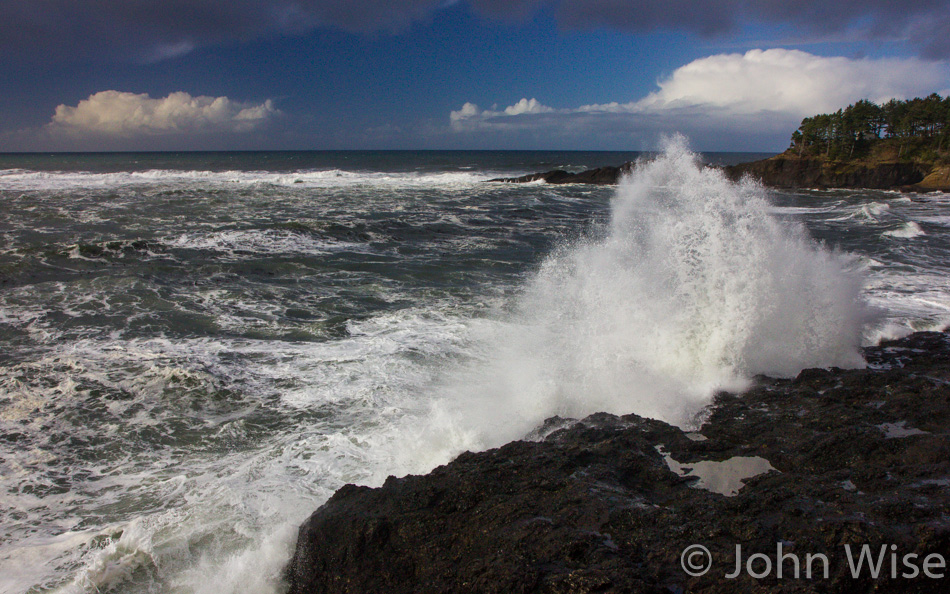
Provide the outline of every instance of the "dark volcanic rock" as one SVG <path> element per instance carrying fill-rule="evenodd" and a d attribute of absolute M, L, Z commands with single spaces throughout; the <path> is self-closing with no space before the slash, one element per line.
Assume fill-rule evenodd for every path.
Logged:
<path fill-rule="evenodd" d="M 342 592 L 550 592 L 947 592 L 947 567 L 930 566 L 943 580 L 923 576 L 923 561 L 928 554 L 950 557 L 950 338 L 942 333 L 922 333 L 866 350 L 866 370 L 806 370 L 793 380 L 762 379 L 745 395 L 719 394 L 698 435 L 640 416 L 593 415 L 576 423 L 554 418 L 539 432 L 543 441 L 521 441 L 478 454 L 468 453 L 424 476 L 392 477 L 379 489 L 347 485 L 301 525 L 296 551 L 287 573 L 291 593 Z M 775 469 L 737 483 L 735 497 L 714 492 L 715 479 L 704 471 L 762 458 Z M 681 552 L 694 543 L 709 548 L 713 563 L 708 573 L 692 577 L 681 568 Z M 875 579 L 866 563 L 854 578 L 844 546 L 849 545 L 856 561 L 865 544 L 876 559 L 886 545 L 883 566 Z M 760 557 L 752 569 L 765 577 L 756 580 L 745 569 L 733 580 L 738 544 L 744 561 L 757 552 L 766 555 L 773 567 L 769 573 Z M 799 558 L 799 580 L 790 557 L 783 564 L 784 577 L 777 577 L 777 547 Z M 820 557 L 814 562 L 812 579 L 805 579 L 807 555 L 827 555 L 827 579 Z M 920 575 L 910 579 L 905 554 Z M 896 554 L 896 578 L 891 576 L 891 556 Z"/>
<path fill-rule="evenodd" d="M 753 177 L 766 185 L 777 188 L 855 188 L 878 189 L 904 189 L 916 191 L 950 191 L 950 167 L 914 162 L 888 162 L 872 163 L 837 161 L 814 158 L 800 158 L 784 153 L 768 159 L 722 167 L 729 179 L 736 181 L 745 176 Z M 490 182 L 516 183 L 527 183 L 541 181 L 552 184 L 585 184 L 608 185 L 617 184 L 623 175 L 632 172 L 635 162 L 628 162 L 618 167 L 609 166 L 573 173 L 562 170 L 555 170 L 516 177 L 491 179 Z"/>
<path fill-rule="evenodd" d="M 857 162 L 839 162 L 820 159 L 796 158 L 783 154 L 768 159 L 726 167 L 725 171 L 730 178 L 736 180 L 747 174 L 769 186 L 781 188 L 852 188 L 889 189 L 912 186 L 921 182 L 930 173 L 932 166 L 920 163 L 906 162 L 877 163 L 869 164 Z"/>
<path fill-rule="evenodd" d="M 622 175 L 631 171 L 635 165 L 632 161 L 617 167 L 609 166 L 592 169 L 577 173 L 570 173 L 563 170 L 554 170 L 542 173 L 538 173 L 512 178 L 497 178 L 488 181 L 492 182 L 515 183 L 526 183 L 538 181 L 544 181 L 551 184 L 570 184 L 574 183 L 583 184 L 608 185 L 617 184 Z"/>

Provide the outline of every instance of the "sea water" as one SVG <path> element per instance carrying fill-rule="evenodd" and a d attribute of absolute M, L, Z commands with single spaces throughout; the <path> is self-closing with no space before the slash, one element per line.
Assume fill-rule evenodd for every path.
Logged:
<path fill-rule="evenodd" d="M 378 485 L 389 475 L 425 472 L 466 450 L 484 449 L 526 436 L 549 416 L 578 417 L 598 411 L 642 414 L 686 427 L 696 426 L 716 389 L 742 389 L 756 373 L 790 376 L 809 366 L 862 367 L 859 346 L 920 329 L 943 328 L 950 320 L 950 195 L 874 191 L 769 191 L 751 182 L 733 183 L 703 163 L 739 162 L 754 155 L 695 155 L 675 140 L 660 155 L 534 152 L 156 153 L 152 154 L 0 155 L 0 592 L 278 592 L 299 523 L 344 483 Z M 617 187 L 487 183 L 488 179 L 559 168 L 573 171 L 640 158 L 640 166 Z"/>

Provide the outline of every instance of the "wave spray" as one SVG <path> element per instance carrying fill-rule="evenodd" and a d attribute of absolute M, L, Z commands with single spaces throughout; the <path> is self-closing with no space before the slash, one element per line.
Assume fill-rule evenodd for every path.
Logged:
<path fill-rule="evenodd" d="M 792 376 L 804 368 L 834 366 L 852 368 L 865 365 L 859 350 L 863 326 L 870 314 L 861 297 L 863 280 L 849 256 L 826 249 L 811 239 L 803 228 L 777 219 L 770 212 L 764 188 L 752 182 L 732 183 L 719 170 L 702 167 L 681 138 L 674 138 L 656 160 L 642 163 L 620 183 L 613 200 L 609 225 L 601 237 L 564 246 L 545 260 L 522 294 L 513 321 L 484 353 L 486 366 L 465 378 L 467 396 L 456 400 L 464 425 L 479 424 L 468 447 L 491 446 L 521 437 L 552 414 L 577 418 L 594 412 L 635 413 L 683 426 L 689 425 L 717 390 L 742 390 L 753 375 Z"/>
<path fill-rule="evenodd" d="M 426 472 L 465 450 L 480 450 L 524 437 L 551 415 L 578 418 L 594 412 L 632 413 L 689 426 L 718 389 L 742 389 L 755 374 L 792 375 L 809 366 L 863 366 L 859 348 L 868 310 L 861 297 L 863 280 L 849 257 L 823 248 L 802 229 L 772 217 L 764 189 L 752 183 L 731 183 L 718 170 L 702 167 L 680 140 L 673 140 L 659 158 L 641 164 L 614 192 L 609 223 L 597 235 L 557 248 L 531 276 L 505 314 L 484 317 L 430 303 L 349 321 L 346 336 L 315 342 L 215 338 L 129 340 L 119 343 L 80 340 L 61 355 L 63 361 L 81 361 L 87 383 L 109 386 L 129 368 L 144 377 L 115 382 L 130 399 L 131 422 L 107 435 L 178 425 L 201 435 L 200 444 L 122 461 L 124 476 L 93 467 L 93 476 L 106 477 L 108 508 L 123 508 L 107 521 L 50 538 L 0 561 L 7 567 L 30 569 L 17 578 L 27 589 L 41 578 L 64 592 L 89 592 L 119 588 L 132 592 L 160 590 L 270 594 L 284 590 L 280 577 L 291 552 L 297 527 L 307 513 L 345 482 L 379 485 L 387 475 Z M 207 246 L 195 247 L 193 235 L 180 236 L 189 249 L 211 249 L 233 255 L 252 238 L 255 252 L 309 253 L 326 247 L 299 243 L 296 235 L 216 233 Z M 207 397 L 194 400 L 218 418 L 208 422 L 177 402 L 191 402 L 178 376 L 211 384 Z M 218 382 L 264 396 L 236 402 L 233 417 L 216 412 Z M 70 371 L 64 372 L 57 402 L 78 393 Z M 43 572 L 34 572 L 30 558 L 50 559 Z"/>

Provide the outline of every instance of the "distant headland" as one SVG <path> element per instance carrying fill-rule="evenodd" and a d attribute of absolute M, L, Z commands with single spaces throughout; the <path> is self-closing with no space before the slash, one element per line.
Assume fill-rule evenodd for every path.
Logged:
<path fill-rule="evenodd" d="M 893 100 L 879 105 L 865 99 L 831 114 L 822 114 L 806 118 L 792 135 L 789 149 L 778 155 L 764 160 L 727 167 L 726 172 L 733 178 L 749 175 L 772 187 L 907 189 L 923 191 L 950 191 L 950 97 L 943 98 L 935 93 L 927 97 L 905 101 Z"/>
<path fill-rule="evenodd" d="M 725 174 L 734 179 L 750 176 L 769 186 L 781 188 L 843 188 L 902 189 L 914 191 L 950 191 L 950 97 L 944 98 L 935 93 L 927 97 L 908 100 L 892 100 L 879 105 L 865 99 L 831 114 L 821 114 L 806 118 L 792 135 L 789 148 L 781 154 L 763 160 L 724 167 Z M 608 166 L 576 173 L 557 170 L 511 178 L 496 178 L 493 182 L 522 183 L 541 181 L 553 184 L 582 183 L 603 185 L 616 184 L 622 175 L 633 169 L 635 163 L 629 162 L 619 166 Z"/>

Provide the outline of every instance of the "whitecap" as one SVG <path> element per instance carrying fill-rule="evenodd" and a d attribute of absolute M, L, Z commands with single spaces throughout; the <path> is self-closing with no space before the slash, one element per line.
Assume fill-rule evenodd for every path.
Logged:
<path fill-rule="evenodd" d="M 909 221 L 899 228 L 884 232 L 883 235 L 903 239 L 910 239 L 926 235 L 925 231 L 919 226 L 919 224 L 913 221 Z"/>

